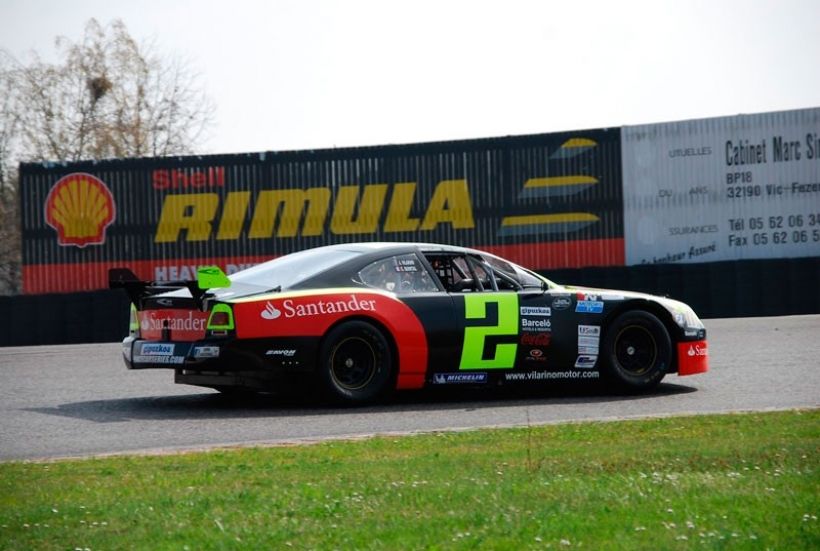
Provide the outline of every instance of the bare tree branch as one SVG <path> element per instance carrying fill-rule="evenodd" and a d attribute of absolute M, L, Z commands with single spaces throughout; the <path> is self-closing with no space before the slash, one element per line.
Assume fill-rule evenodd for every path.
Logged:
<path fill-rule="evenodd" d="M 191 64 L 159 53 L 153 44 L 139 44 L 129 33 L 122 21 L 116 20 L 104 27 L 93 18 L 86 23 L 82 39 L 76 42 L 60 36 L 54 41 L 60 62 L 47 64 L 34 52 L 24 63 L 0 49 L 0 294 L 19 290 L 20 243 L 17 165 L 22 161 L 59 161 L 187 154 L 197 150 L 206 131 L 213 121 L 214 105 L 201 88 L 199 76 L 190 69 Z"/>

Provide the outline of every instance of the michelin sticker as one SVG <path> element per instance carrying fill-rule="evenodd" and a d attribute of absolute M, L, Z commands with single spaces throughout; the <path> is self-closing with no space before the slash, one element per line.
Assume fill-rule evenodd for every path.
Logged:
<path fill-rule="evenodd" d="M 487 372 L 471 372 L 469 373 L 438 373 L 433 376 L 433 384 L 468 384 L 487 383 Z"/>

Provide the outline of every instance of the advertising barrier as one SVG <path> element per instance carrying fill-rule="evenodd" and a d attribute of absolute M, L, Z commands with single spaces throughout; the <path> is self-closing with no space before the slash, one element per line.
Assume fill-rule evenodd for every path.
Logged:
<path fill-rule="evenodd" d="M 627 265 L 654 263 L 697 263 L 747 259 L 820 257 L 820 109 L 801 110 L 628 127 L 622 128 L 624 205 L 626 260 Z"/>
<path fill-rule="evenodd" d="M 651 264 L 669 265 L 740 260 L 820 257 L 820 107 L 799 110 L 606 129 L 462 141 L 308 151 L 21 165 L 21 189 L 24 293 L 29 294 L 89 291 L 107 287 L 107 269 L 125 266 L 147 280 L 193 279 L 200 265 L 216 264 L 229 273 L 296 250 L 327 244 L 362 241 L 413 241 L 438 242 L 481 248 L 541 271 Z"/>
<path fill-rule="evenodd" d="M 688 302 L 703 318 L 820 313 L 820 108 L 798 110 L 629 127 L 467 141 L 325 150 L 21 165 L 20 193 L 23 245 L 23 296 L 0 297 L 0 318 L 16 320 L 0 337 L 0 346 L 115 341 L 123 337 L 128 327 L 128 299 L 123 292 L 106 290 L 108 268 L 127 267 L 146 280 L 194 279 L 199 265 L 217 264 L 228 273 L 290 252 L 324 244 L 374 240 L 442 242 L 485 249 L 535 269 L 558 282 L 663 294 Z"/>
<path fill-rule="evenodd" d="M 359 241 L 427 241 L 480 247 L 539 270 L 624 264 L 620 131 L 591 130 L 578 132 L 441 143 L 278 153 L 106 161 L 65 164 L 25 164 L 21 168 L 24 293 L 68 292 L 106 288 L 108 268 L 126 266 L 142 278 L 153 280 L 193 279 L 199 265 L 216 264 L 228 273 L 293 251 L 326 244 Z"/>

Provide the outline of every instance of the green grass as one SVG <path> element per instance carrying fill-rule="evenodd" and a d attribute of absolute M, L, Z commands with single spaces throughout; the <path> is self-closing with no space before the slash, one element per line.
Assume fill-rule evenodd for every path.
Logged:
<path fill-rule="evenodd" d="M 304 446 L 227 450 L 166 456 L 136 456 L 37 463 L 0 463 L 0 548 L 5 549 L 317 549 L 625 549 L 820 549 L 820 476 L 820 411 L 675 418 L 611 423 L 590 423 L 329 442 Z"/>

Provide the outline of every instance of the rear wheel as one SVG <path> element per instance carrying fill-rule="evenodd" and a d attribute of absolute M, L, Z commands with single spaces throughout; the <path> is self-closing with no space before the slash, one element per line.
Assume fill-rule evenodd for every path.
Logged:
<path fill-rule="evenodd" d="M 388 341 L 380 330 L 371 324 L 363 321 L 348 321 L 331 330 L 324 340 L 320 352 L 319 378 L 327 396 L 332 400 L 352 404 L 363 404 L 374 400 L 385 394 L 392 379 L 393 367 L 392 353 Z"/>
<path fill-rule="evenodd" d="M 603 359 L 610 375 L 620 386 L 632 391 L 644 391 L 654 388 L 663 378 L 671 365 L 672 357 L 672 346 L 669 334 L 663 323 L 655 316 L 648 311 L 627 311 L 617 317 L 606 329 L 603 345 Z"/>

